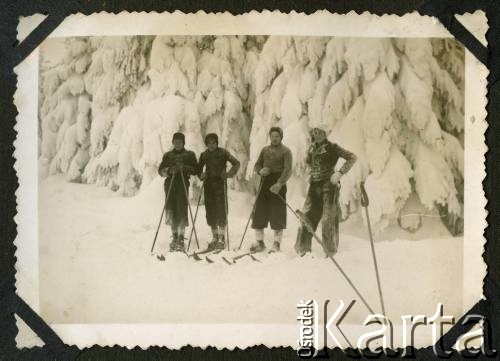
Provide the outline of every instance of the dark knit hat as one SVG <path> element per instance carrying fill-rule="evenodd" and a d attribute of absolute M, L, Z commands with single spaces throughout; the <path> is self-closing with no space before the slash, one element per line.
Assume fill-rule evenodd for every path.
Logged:
<path fill-rule="evenodd" d="M 205 145 L 208 145 L 208 142 L 211 140 L 215 141 L 215 142 L 218 146 L 218 138 L 217 134 L 213 133 L 210 133 L 205 136 Z"/>
<path fill-rule="evenodd" d="M 174 140 L 178 139 L 182 141 L 185 145 L 185 136 L 184 134 L 180 132 L 176 132 L 176 134 L 175 132 L 172 138 L 172 142 L 173 144 Z"/>
<path fill-rule="evenodd" d="M 271 127 L 269 131 L 269 135 L 271 135 L 271 133 L 276 132 L 280 134 L 281 139 L 283 139 L 283 130 L 279 127 Z"/>

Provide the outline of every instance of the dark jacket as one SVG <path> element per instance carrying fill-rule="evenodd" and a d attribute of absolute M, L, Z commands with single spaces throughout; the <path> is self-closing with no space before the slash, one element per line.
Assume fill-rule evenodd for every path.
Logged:
<path fill-rule="evenodd" d="M 222 178 L 224 173 L 226 173 L 226 167 L 228 161 L 232 165 L 231 169 L 227 173 L 227 177 L 231 177 L 236 174 L 240 166 L 240 162 L 225 149 L 218 147 L 212 151 L 209 151 L 208 149 L 201 154 L 198 164 L 198 174 L 201 175 L 205 166 L 207 178 Z"/>
<path fill-rule="evenodd" d="M 315 182 L 318 181 L 323 181 L 329 178 L 334 173 L 337 162 L 340 157 L 346 160 L 342 167 L 340 168 L 339 172 L 343 174 L 347 173 L 354 164 L 357 158 L 354 154 L 327 140 L 325 140 L 318 144 L 312 143 L 308 151 L 306 162 L 310 167 L 311 171 L 311 181 Z"/>
<path fill-rule="evenodd" d="M 185 178 L 189 178 L 189 176 L 197 174 L 197 163 L 195 153 L 188 150 L 184 149 L 178 150 L 174 149 L 165 153 L 163 157 L 160 165 L 158 171 L 161 176 L 166 176 L 169 178 L 172 174 L 177 173 L 182 169 L 182 172 Z"/>

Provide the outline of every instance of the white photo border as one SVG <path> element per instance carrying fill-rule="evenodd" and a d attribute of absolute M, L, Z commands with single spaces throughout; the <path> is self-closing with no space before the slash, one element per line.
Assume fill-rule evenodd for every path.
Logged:
<path fill-rule="evenodd" d="M 378 16 L 368 13 L 333 14 L 327 11 L 318 11 L 310 15 L 293 12 L 288 14 L 277 11 L 250 12 L 242 15 L 200 12 L 188 14 L 177 11 L 171 13 L 100 13 L 89 15 L 77 14 L 68 16 L 48 37 L 134 35 L 238 35 L 291 35 L 359 37 L 453 37 L 436 18 L 412 12 L 403 16 L 391 15 Z M 263 344 L 268 347 L 285 346 L 295 347 L 298 334 L 297 324 L 284 325 L 234 324 L 214 325 L 198 324 L 50 324 L 66 344 L 88 347 L 97 344 L 106 346 L 118 344 L 127 347 L 165 346 L 172 349 L 178 349 L 185 345 L 234 349 Z M 15 68 L 19 81 L 14 100 L 18 110 L 16 129 L 18 134 L 15 144 L 15 167 L 19 181 L 19 187 L 16 193 L 18 215 L 14 218 L 19 228 L 15 243 L 17 248 L 16 279 L 17 292 L 36 313 L 40 311 L 38 276 L 38 173 L 37 169 L 38 65 L 39 54 L 37 49 Z M 487 149 L 484 135 L 487 128 L 486 117 L 486 90 L 488 70 L 466 49 L 465 82 L 465 121 L 464 232 L 464 268 L 476 272 L 464 272 L 463 309 L 464 313 L 482 297 L 483 280 L 486 274 L 486 266 L 482 257 L 485 241 L 483 234 L 486 227 L 486 198 L 481 184 L 486 174 L 484 163 Z M 477 26 L 477 36 L 482 40 L 487 29 L 486 15 L 481 11 L 461 16 Z M 344 326 L 345 333 L 354 337 L 363 329 L 357 326 Z M 31 338 L 18 339 L 18 346 L 30 347 L 36 342 Z M 20 27 L 29 26 L 30 17 L 20 22 Z"/>

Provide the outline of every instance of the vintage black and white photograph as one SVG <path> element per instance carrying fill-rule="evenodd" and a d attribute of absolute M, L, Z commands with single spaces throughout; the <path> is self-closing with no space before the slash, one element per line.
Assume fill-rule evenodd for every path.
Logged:
<path fill-rule="evenodd" d="M 398 324 L 402 315 L 433 315 L 439 302 L 447 314 L 458 318 L 464 313 L 464 234 L 472 208 L 467 211 L 467 200 L 476 197 L 483 216 L 482 195 L 467 195 L 467 183 L 480 187 L 482 179 L 465 175 L 481 175 L 481 161 L 485 145 L 467 149 L 466 98 L 476 95 L 466 94 L 466 48 L 452 37 L 407 35 L 363 36 L 270 33 L 266 34 L 164 34 L 53 36 L 42 42 L 36 57 L 36 115 L 30 121 L 37 125 L 32 164 L 36 164 L 38 304 L 40 314 L 49 325 L 90 324 L 256 325 L 297 330 L 297 303 L 303 300 L 356 302 L 344 323 L 362 326 L 368 314 L 381 313 Z M 470 133 L 483 142 L 484 125 L 479 117 Z M 483 228 L 480 224 L 469 228 L 481 238 Z M 470 271 L 480 276 L 482 267 Z"/>

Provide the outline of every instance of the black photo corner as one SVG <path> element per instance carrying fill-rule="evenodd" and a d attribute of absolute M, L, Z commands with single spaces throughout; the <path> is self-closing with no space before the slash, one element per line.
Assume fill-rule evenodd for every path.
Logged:
<path fill-rule="evenodd" d="M 290 347 L 268 348 L 262 345 L 242 350 L 219 350 L 212 348 L 204 349 L 188 346 L 178 350 L 170 350 L 164 347 L 136 348 L 94 346 L 83 350 L 67 344 L 16 294 L 15 283 L 16 262 L 14 240 L 17 234 L 15 219 L 18 182 L 14 166 L 14 142 L 16 138 L 15 128 L 17 111 L 13 101 L 17 80 L 13 69 L 27 57 L 61 22 L 68 15 L 78 13 L 88 15 L 99 12 L 144 11 L 170 12 L 178 10 L 188 13 L 203 10 L 208 13 L 228 11 L 235 15 L 251 11 L 272 10 L 303 12 L 309 14 L 319 10 L 341 13 L 368 11 L 379 15 L 386 14 L 401 15 L 415 11 L 423 15 L 435 16 L 475 57 L 489 68 L 487 115 L 488 128 L 485 135 L 488 149 L 485 164 L 487 175 L 483 183 L 487 200 L 488 226 L 484 234 L 487 241 L 483 255 L 487 266 L 487 274 L 483 284 L 485 299 L 479 299 L 469 313 L 483 315 L 491 332 L 485 333 L 485 345 L 491 350 L 500 350 L 500 99 L 500 2 L 492 0 L 438 0 L 432 1 L 398 0 L 368 1 L 359 0 L 339 1 L 333 0 L 289 1 L 277 0 L 261 1 L 208 0 L 202 1 L 182 0 L 160 1 L 67 0 L 63 1 L 3 1 L 0 13 L 1 67 L 0 107 L 1 111 L 0 150 L 1 223 L 0 260 L 0 360 L 234 360 L 299 360 L 296 351 Z M 488 18 L 487 49 L 453 16 L 476 10 L 483 10 Z M 16 316 L 24 321 L 44 342 L 44 346 L 21 350 L 16 347 Z M 18 18 L 37 13 L 48 15 L 46 19 L 20 43 L 16 39 Z M 447 349 L 463 334 L 470 330 L 475 324 L 473 320 L 465 324 L 459 321 L 439 342 L 439 346 Z M 317 358 L 336 360 L 347 360 L 359 357 L 354 350 L 333 349 L 321 351 Z M 439 359 L 430 348 L 414 350 L 414 358 L 421 360 Z M 377 359 L 399 359 L 397 349 L 381 355 Z M 455 353 L 449 359 L 456 360 L 474 356 Z M 481 355 L 480 359 L 498 359 L 499 355 Z"/>

